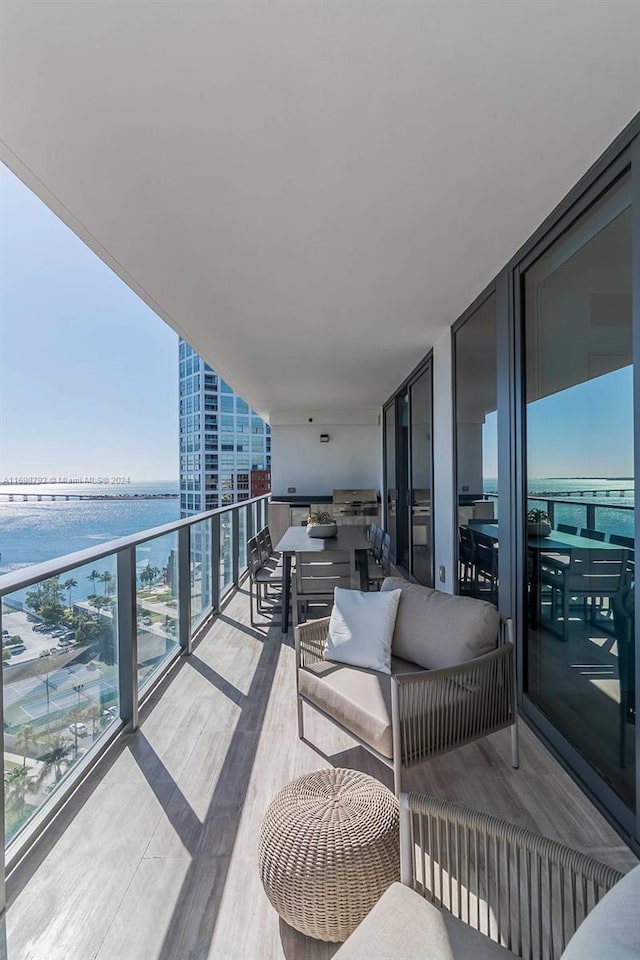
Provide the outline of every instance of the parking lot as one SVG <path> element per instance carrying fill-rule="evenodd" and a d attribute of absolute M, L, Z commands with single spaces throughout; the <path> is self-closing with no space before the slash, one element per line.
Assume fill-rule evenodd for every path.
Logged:
<path fill-rule="evenodd" d="M 47 651 L 58 647 L 58 638 L 47 632 L 39 632 L 33 629 L 38 624 L 29 620 L 27 612 L 13 609 L 3 606 L 2 617 L 2 629 L 7 631 L 10 636 L 19 636 L 24 643 L 25 649 L 22 653 L 13 653 L 9 663 L 16 664 L 31 660 L 39 657 L 42 651 Z"/>

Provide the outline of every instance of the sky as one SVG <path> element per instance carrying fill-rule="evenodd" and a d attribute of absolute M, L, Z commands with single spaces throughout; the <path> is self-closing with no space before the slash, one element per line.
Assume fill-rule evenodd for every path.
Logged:
<path fill-rule="evenodd" d="M 558 477 L 604 477 L 613 478 L 634 476 L 633 401 L 633 369 L 630 365 L 529 403 L 527 409 L 527 472 L 530 479 Z M 483 426 L 483 477 L 491 479 L 497 478 L 497 415 L 494 411 L 486 416 Z"/>
<path fill-rule="evenodd" d="M 17 476 L 130 477 L 132 481 L 177 481 L 179 470 L 178 427 L 178 339 L 176 334 L 15 176 L 0 163 L 0 479 Z"/>

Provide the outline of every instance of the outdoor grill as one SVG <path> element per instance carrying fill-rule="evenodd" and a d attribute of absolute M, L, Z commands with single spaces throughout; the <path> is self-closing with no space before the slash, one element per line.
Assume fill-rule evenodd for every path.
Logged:
<path fill-rule="evenodd" d="M 334 489 L 333 494 L 333 507 L 332 512 L 335 518 L 346 517 L 375 517 L 378 513 L 378 505 L 377 494 L 375 489 Z"/>

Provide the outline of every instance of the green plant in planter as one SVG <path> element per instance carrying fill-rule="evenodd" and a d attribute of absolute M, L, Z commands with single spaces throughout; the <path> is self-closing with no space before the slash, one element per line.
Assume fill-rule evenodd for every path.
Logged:
<path fill-rule="evenodd" d="M 531 508 L 527 514 L 527 521 L 530 523 L 550 523 L 550 516 L 546 511 L 536 508 Z"/>
<path fill-rule="evenodd" d="M 307 526 L 323 524 L 330 524 L 334 523 L 334 519 L 330 513 L 326 511 L 318 511 L 310 514 L 307 520 Z"/>

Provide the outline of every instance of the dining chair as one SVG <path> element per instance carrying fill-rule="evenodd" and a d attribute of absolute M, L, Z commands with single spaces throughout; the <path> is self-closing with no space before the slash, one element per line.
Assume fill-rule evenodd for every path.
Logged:
<path fill-rule="evenodd" d="M 589 549 L 576 548 L 572 550 L 569 562 L 565 567 L 554 569 L 542 568 L 540 574 L 542 584 L 552 588 L 551 614 L 553 619 L 556 606 L 556 595 L 560 602 L 562 618 L 562 640 L 566 643 L 569 639 L 570 610 L 572 602 L 582 601 L 585 619 L 587 615 L 587 605 L 590 605 L 590 615 L 593 622 L 598 606 L 598 602 L 605 598 L 611 599 L 621 587 L 626 585 L 628 574 L 628 551 L 623 548 L 617 550 L 593 548 Z"/>
<path fill-rule="evenodd" d="M 368 563 L 368 576 L 369 586 L 377 590 L 381 588 L 382 583 L 389 573 L 390 561 L 391 539 L 388 533 L 383 533 L 382 543 L 382 547 L 379 560 L 370 559 Z"/>
<path fill-rule="evenodd" d="M 562 523 L 558 523 L 556 528 L 558 532 L 574 535 L 577 535 L 578 531 L 577 526 Z"/>
<path fill-rule="evenodd" d="M 379 526 L 376 526 L 374 533 L 374 537 L 372 551 L 373 556 L 376 561 L 379 561 L 381 555 L 384 532 Z"/>
<path fill-rule="evenodd" d="M 626 579 L 627 585 L 635 581 L 635 542 L 634 538 L 613 533 L 609 537 L 609 543 L 624 547 L 628 549 L 627 575 Z"/>
<path fill-rule="evenodd" d="M 613 533 L 609 537 L 609 543 L 625 547 L 633 551 L 635 547 L 635 542 L 634 538 Z"/>
<path fill-rule="evenodd" d="M 580 536 L 590 539 L 605 542 L 605 533 L 594 529 L 588 528 L 581 528 L 580 532 Z"/>
<path fill-rule="evenodd" d="M 612 598 L 612 605 L 615 631 L 618 643 L 617 648 L 617 657 L 619 676 L 619 721 L 620 725 L 619 746 L 619 765 L 624 770 L 627 765 L 627 725 L 636 723 L 635 671 L 635 645 L 634 641 L 635 623 L 635 606 L 634 589 L 627 585 Z"/>
<path fill-rule="evenodd" d="M 463 586 L 466 592 L 471 592 L 475 577 L 475 548 L 473 531 L 466 525 L 462 525 L 458 527 L 459 539 L 459 551 L 460 583 L 461 593 Z"/>
<path fill-rule="evenodd" d="M 263 551 L 257 537 L 253 537 L 247 543 L 247 555 L 249 575 L 250 622 L 253 627 L 263 625 L 256 621 L 254 614 L 254 589 L 255 587 L 256 610 L 259 615 L 266 616 L 279 612 L 281 608 L 274 605 L 267 606 L 267 600 L 271 599 L 267 591 L 270 586 L 276 589 L 280 595 L 282 588 L 282 567 L 274 567 L 263 561 Z"/>
<path fill-rule="evenodd" d="M 496 540 L 490 536 L 474 530 L 472 534 L 475 551 L 475 571 L 473 595 L 478 598 L 488 600 L 496 605 L 498 601 L 498 568 L 499 554 Z"/>
<path fill-rule="evenodd" d="M 308 619 L 310 605 L 320 605 L 323 609 L 321 614 L 326 615 L 326 608 L 332 606 L 335 587 L 358 589 L 359 579 L 356 572 L 354 551 L 325 550 L 321 552 L 304 552 L 296 553 L 296 565 L 293 577 L 293 596 L 292 600 L 294 627 L 301 623 L 300 614 Z"/>
<path fill-rule="evenodd" d="M 378 527 L 376 523 L 370 523 L 367 527 L 367 540 L 369 545 L 369 549 L 372 553 L 376 534 Z"/>

